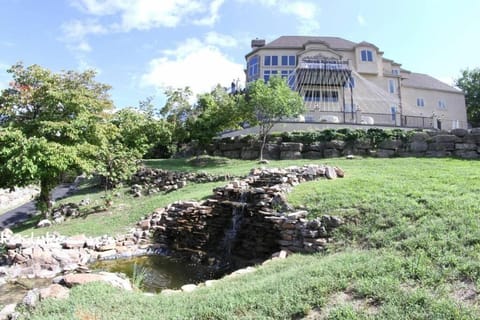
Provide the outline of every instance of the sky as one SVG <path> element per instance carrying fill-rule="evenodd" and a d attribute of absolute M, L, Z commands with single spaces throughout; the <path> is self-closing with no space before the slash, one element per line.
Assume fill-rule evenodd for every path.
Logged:
<path fill-rule="evenodd" d="M 425 73 L 449 84 L 459 77 L 461 70 L 480 67 L 480 0 L 403 0 L 399 1 L 377 0 L 339 0 L 333 1 L 312 0 L 0 0 L 0 89 L 6 88 L 12 77 L 5 71 L 20 60 L 26 66 L 37 64 L 54 72 L 65 70 L 83 71 L 90 68 L 97 71 L 97 81 L 113 86 L 110 93 L 117 108 L 135 106 L 150 96 L 158 108 L 166 102 L 164 93 L 167 88 L 181 88 L 188 86 L 197 94 L 210 91 L 217 83 L 227 87 L 234 80 L 244 83 L 245 55 L 250 52 L 250 40 L 257 38 L 270 42 L 283 35 L 337 36 L 355 42 L 367 41 L 374 44 L 384 53 L 384 57 L 402 64 L 402 68 L 415 72 Z"/>

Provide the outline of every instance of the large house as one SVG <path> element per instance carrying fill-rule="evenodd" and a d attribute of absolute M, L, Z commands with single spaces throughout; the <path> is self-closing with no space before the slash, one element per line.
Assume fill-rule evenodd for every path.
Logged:
<path fill-rule="evenodd" d="M 337 37 L 282 36 L 271 42 L 259 39 L 251 40 L 252 51 L 246 55 L 247 67 L 245 71 L 247 84 L 258 79 L 268 80 L 271 76 L 280 76 L 286 79 L 293 90 L 298 91 L 305 101 L 306 112 L 303 118 L 305 122 L 323 122 L 363 124 L 444 129 L 467 128 L 466 110 L 464 94 L 459 90 L 444 83 L 428 75 L 412 72 L 401 68 L 401 64 L 384 57 L 379 48 L 368 42 L 357 43 Z"/>

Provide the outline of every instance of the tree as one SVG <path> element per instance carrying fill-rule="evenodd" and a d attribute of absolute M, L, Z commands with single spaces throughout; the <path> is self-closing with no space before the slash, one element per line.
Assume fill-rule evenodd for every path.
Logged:
<path fill-rule="evenodd" d="M 463 91 L 465 95 L 465 99 L 467 111 L 467 118 L 473 127 L 480 127 L 480 68 L 476 68 L 472 70 L 467 69 L 460 72 L 462 73 L 461 77 L 455 80 L 455 85 Z"/>
<path fill-rule="evenodd" d="M 112 108 L 113 104 L 108 95 L 109 86 L 95 81 L 95 72 L 90 70 L 81 73 L 66 71 L 56 74 L 37 65 L 25 67 L 19 62 L 7 71 L 12 74 L 13 80 L 9 88 L 2 91 L 0 95 L 0 116 L 3 120 L 0 136 L 0 154 L 1 168 L 0 187 L 24 186 L 33 183 L 39 183 L 41 188 L 39 199 L 40 208 L 44 211 L 49 207 L 51 190 L 56 186 L 63 174 L 70 171 L 93 171 L 97 163 L 96 156 L 98 149 L 108 145 L 112 127 L 107 120 L 108 115 L 105 111 Z"/>
<path fill-rule="evenodd" d="M 296 92 L 290 89 L 285 80 L 279 77 L 271 77 L 267 83 L 260 79 L 252 83 L 247 89 L 247 102 L 257 115 L 257 122 L 259 126 L 259 138 L 261 139 L 260 160 L 263 160 L 263 152 L 266 142 L 267 136 L 277 121 L 283 118 L 287 118 L 296 116 L 304 112 L 304 105 L 301 96 Z"/>
<path fill-rule="evenodd" d="M 232 95 L 227 93 L 225 89 L 219 85 L 210 93 L 206 93 L 199 96 L 195 108 L 195 112 L 187 120 L 187 128 L 190 134 L 191 139 L 197 141 L 199 147 L 199 151 L 207 146 L 212 140 L 216 136 L 223 131 L 230 129 L 235 129 L 239 127 L 239 124 L 247 120 L 251 120 L 253 113 L 246 110 L 247 105 L 245 104 L 243 95 Z"/>
<path fill-rule="evenodd" d="M 186 127 L 186 121 L 194 113 L 193 103 L 191 102 L 193 93 L 189 87 L 186 87 L 182 89 L 170 89 L 166 90 L 165 95 L 168 97 L 165 105 L 160 111 L 160 116 L 169 124 L 172 135 L 172 141 L 178 146 L 189 141 L 190 139 L 189 133 Z"/>

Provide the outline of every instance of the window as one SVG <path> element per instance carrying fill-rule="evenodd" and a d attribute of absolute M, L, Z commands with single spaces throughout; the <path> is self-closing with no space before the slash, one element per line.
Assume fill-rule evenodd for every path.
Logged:
<path fill-rule="evenodd" d="M 272 56 L 271 59 L 271 65 L 273 66 L 277 66 L 278 64 L 278 56 Z"/>
<path fill-rule="evenodd" d="M 270 70 L 264 70 L 264 81 L 267 82 L 269 81 L 270 75 Z"/>
<path fill-rule="evenodd" d="M 438 109 L 446 109 L 446 102 L 443 100 L 439 100 L 438 103 Z"/>
<path fill-rule="evenodd" d="M 289 71 L 287 70 L 282 70 L 281 73 L 281 77 L 284 79 L 288 79 L 289 73 Z"/>
<path fill-rule="evenodd" d="M 424 99 L 422 98 L 417 98 L 417 106 L 419 107 L 423 107 L 425 106 Z"/>
<path fill-rule="evenodd" d="M 400 70 L 398 69 L 392 69 L 392 75 L 400 75 Z"/>
<path fill-rule="evenodd" d="M 370 50 L 366 50 L 366 49 L 361 51 L 361 61 L 368 62 L 372 62 L 373 60 L 373 52 Z"/>
<path fill-rule="evenodd" d="M 289 74 L 287 83 L 291 89 L 294 89 L 295 83 L 295 74 L 292 69 L 290 72 L 289 70 Z"/>
<path fill-rule="evenodd" d="M 296 57 L 294 56 L 289 56 L 289 65 L 291 66 L 295 66 L 296 64 Z"/>
<path fill-rule="evenodd" d="M 392 105 L 391 108 L 391 120 L 394 121 L 396 120 L 396 115 L 397 109 L 396 105 Z"/>
<path fill-rule="evenodd" d="M 312 90 L 307 90 L 304 97 L 304 101 L 327 102 L 338 102 L 338 91 L 324 90 L 326 91 Z"/>
<path fill-rule="evenodd" d="M 272 70 L 271 73 L 273 75 L 277 75 L 278 73 L 278 71 L 276 70 Z"/>
<path fill-rule="evenodd" d="M 258 78 L 259 72 L 259 56 L 254 56 L 248 61 L 247 65 L 248 75 L 249 81 L 256 80 L 254 79 Z"/>
<path fill-rule="evenodd" d="M 281 62 L 282 66 L 287 66 L 288 64 L 288 56 L 282 56 L 281 58 Z"/>
<path fill-rule="evenodd" d="M 271 65 L 271 56 L 265 56 L 264 59 L 264 65 L 268 66 Z"/>
<path fill-rule="evenodd" d="M 395 93 L 396 89 L 395 91 L 395 80 L 393 79 L 388 79 L 388 87 L 389 93 Z"/>

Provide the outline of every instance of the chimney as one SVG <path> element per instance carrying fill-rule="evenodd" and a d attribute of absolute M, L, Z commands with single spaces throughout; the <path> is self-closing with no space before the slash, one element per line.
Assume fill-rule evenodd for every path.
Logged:
<path fill-rule="evenodd" d="M 252 40 L 251 43 L 251 47 L 252 49 L 259 48 L 265 46 L 265 42 L 266 43 L 264 39 L 257 39 L 259 38 Z"/>

